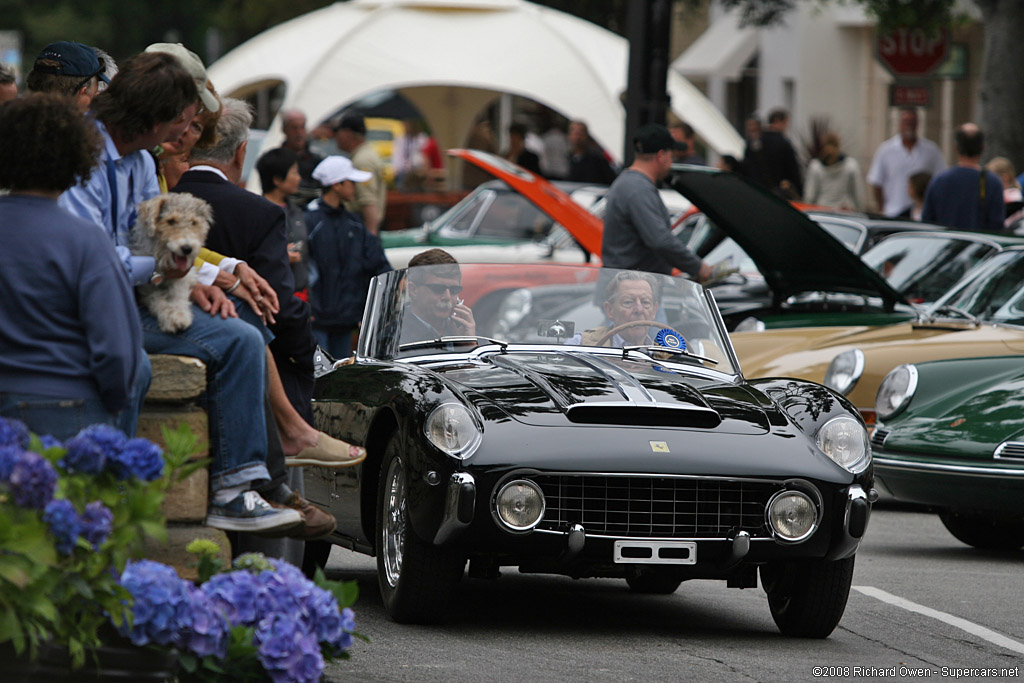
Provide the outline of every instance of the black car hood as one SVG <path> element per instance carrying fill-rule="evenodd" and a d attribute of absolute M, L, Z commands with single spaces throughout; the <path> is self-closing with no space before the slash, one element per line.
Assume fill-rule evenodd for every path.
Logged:
<path fill-rule="evenodd" d="M 785 201 L 736 174 L 695 167 L 672 167 L 671 186 L 687 198 L 740 246 L 750 256 L 772 290 L 777 303 L 799 293 L 816 291 L 852 293 L 882 298 L 888 310 L 898 303 L 906 303 L 904 297 L 840 242 L 804 214 Z"/>
<path fill-rule="evenodd" d="M 476 364 L 433 369 L 459 386 L 477 405 L 485 419 L 514 419 L 526 424 L 545 426 L 583 424 L 690 428 L 740 434 L 764 434 L 771 428 L 769 417 L 747 389 L 731 382 L 715 380 L 640 361 L 623 360 L 579 352 L 518 352 L 490 356 Z M 489 407 L 497 408 L 500 412 L 495 414 Z"/>

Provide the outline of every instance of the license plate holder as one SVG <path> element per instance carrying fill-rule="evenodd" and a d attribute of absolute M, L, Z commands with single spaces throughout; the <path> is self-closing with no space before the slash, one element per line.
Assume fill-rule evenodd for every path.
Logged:
<path fill-rule="evenodd" d="M 697 544 L 693 541 L 620 540 L 615 540 L 613 550 L 613 559 L 614 563 L 633 564 L 665 564 L 688 565 L 696 564 L 696 556 Z"/>

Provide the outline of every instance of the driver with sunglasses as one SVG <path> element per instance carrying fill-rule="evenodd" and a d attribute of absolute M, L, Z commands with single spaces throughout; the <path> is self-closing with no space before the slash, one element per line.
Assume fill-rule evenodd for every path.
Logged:
<path fill-rule="evenodd" d="M 472 311 L 459 296 L 462 290 L 461 281 L 461 270 L 455 258 L 441 249 L 431 249 L 416 255 L 410 260 L 406 286 L 409 303 L 404 312 L 399 344 L 451 336 L 473 336 L 477 333 Z M 416 268 L 429 265 L 433 268 Z"/>

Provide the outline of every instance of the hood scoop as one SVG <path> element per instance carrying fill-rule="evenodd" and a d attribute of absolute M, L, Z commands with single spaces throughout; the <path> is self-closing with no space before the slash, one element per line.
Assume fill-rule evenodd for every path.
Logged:
<path fill-rule="evenodd" d="M 656 404 L 639 405 L 617 402 L 607 404 L 583 403 L 570 406 L 566 412 L 568 420 L 577 424 L 591 424 L 663 427 L 670 426 L 707 429 L 712 429 L 721 425 L 722 419 L 715 409 L 695 406 Z"/>
<path fill-rule="evenodd" d="M 576 386 L 573 392 L 564 384 L 559 385 L 560 378 L 554 373 L 544 371 L 538 364 L 508 355 L 493 357 L 492 362 L 524 377 L 543 388 L 571 423 L 635 426 L 672 426 L 709 429 L 717 427 L 722 423 L 722 418 L 699 391 L 683 383 L 673 383 L 673 392 L 670 396 L 663 391 L 654 391 L 648 382 L 634 376 L 618 365 L 602 357 L 581 353 L 559 352 L 558 356 L 576 366 L 576 371 L 566 374 L 580 380 L 590 377 L 589 387 Z"/>

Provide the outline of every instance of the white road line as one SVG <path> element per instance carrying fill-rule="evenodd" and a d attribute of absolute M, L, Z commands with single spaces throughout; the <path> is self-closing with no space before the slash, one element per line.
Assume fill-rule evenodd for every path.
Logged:
<path fill-rule="evenodd" d="M 1024 644 L 984 627 L 962 618 L 921 605 L 871 586 L 852 586 L 853 589 L 863 594 L 893 605 L 943 622 L 1002 647 L 1024 655 Z"/>

